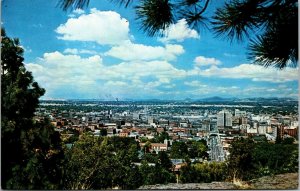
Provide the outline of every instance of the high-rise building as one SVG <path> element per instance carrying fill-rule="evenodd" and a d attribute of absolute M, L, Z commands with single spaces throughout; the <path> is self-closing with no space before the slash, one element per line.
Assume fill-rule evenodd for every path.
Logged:
<path fill-rule="evenodd" d="M 217 127 L 220 128 L 228 127 L 232 127 L 232 115 L 229 111 L 225 110 L 223 110 L 219 112 L 217 116 Z"/>

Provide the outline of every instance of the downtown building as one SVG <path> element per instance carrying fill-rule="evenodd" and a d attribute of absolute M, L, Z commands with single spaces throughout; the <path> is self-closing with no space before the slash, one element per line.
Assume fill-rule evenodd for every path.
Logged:
<path fill-rule="evenodd" d="M 232 126 L 232 114 L 227 110 L 224 110 L 220 111 L 217 115 L 217 127 L 221 129 L 227 128 L 231 128 Z"/>

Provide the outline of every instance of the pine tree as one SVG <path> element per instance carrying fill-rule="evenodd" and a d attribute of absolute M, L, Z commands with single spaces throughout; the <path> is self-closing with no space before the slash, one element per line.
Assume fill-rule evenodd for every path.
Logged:
<path fill-rule="evenodd" d="M 54 131 L 53 127 L 47 119 L 41 122 L 33 120 L 35 110 L 38 106 L 39 102 L 38 98 L 45 93 L 45 90 L 39 87 L 38 83 L 34 81 L 31 72 L 27 71 L 24 66 L 23 49 L 20 44 L 18 39 L 12 39 L 6 36 L 5 30 L 1 28 L 1 65 L 2 69 L 1 74 L 1 137 L 1 185 L 3 189 L 56 189 L 60 188 L 61 175 L 62 173 L 60 169 L 63 155 L 59 133 Z"/>

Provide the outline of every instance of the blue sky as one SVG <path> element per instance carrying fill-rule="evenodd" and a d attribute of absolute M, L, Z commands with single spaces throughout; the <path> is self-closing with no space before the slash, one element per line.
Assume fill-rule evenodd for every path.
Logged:
<path fill-rule="evenodd" d="M 211 31 L 203 29 L 198 32 L 188 27 L 185 20 L 181 20 L 169 28 L 164 37 L 149 37 L 139 30 L 139 24 L 135 19 L 135 15 L 132 8 L 125 9 L 107 1 L 91 0 L 89 7 L 83 10 L 63 11 L 58 5 L 59 0 L 2 0 L 2 25 L 10 37 L 18 37 L 25 50 L 25 67 L 32 72 L 35 79 L 47 92 L 42 99 L 59 99 L 88 98 L 112 100 L 116 97 L 120 100 L 131 99 L 181 99 L 190 98 L 195 99 L 213 96 L 230 97 L 298 97 L 298 68 L 287 68 L 281 71 L 273 68 L 266 69 L 260 66 L 250 64 L 251 61 L 246 58 L 248 40 L 243 43 L 231 42 L 222 38 L 215 38 Z M 212 1 L 207 14 L 211 14 L 216 7 L 222 6 L 222 1 Z"/>

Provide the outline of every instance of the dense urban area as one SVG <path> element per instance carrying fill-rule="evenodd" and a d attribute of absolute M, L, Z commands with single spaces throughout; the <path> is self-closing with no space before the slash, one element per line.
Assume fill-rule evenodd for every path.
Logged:
<path fill-rule="evenodd" d="M 79 100 L 42 101 L 35 114 L 35 119 L 39 121 L 47 119 L 55 126 L 55 130 L 59 132 L 67 150 L 73 155 L 70 160 L 80 159 L 86 162 L 93 162 L 95 166 L 84 166 L 87 164 L 71 164 L 72 169 L 81 167 L 93 169 L 97 167 L 97 155 L 93 155 L 95 147 L 100 146 L 91 140 L 107 141 L 112 144 L 114 155 L 120 151 L 124 152 L 119 159 L 118 163 L 123 163 L 125 159 L 130 161 L 130 168 L 136 169 L 135 174 L 129 175 L 123 170 L 124 175 L 120 176 L 120 171 L 117 179 L 122 179 L 122 176 L 133 176 L 124 178 L 134 182 L 119 184 L 110 183 L 106 186 L 102 183 L 101 188 L 112 186 L 119 188 L 136 188 L 141 185 L 176 182 L 180 183 L 222 181 L 237 179 L 248 179 L 266 175 L 288 172 L 298 172 L 298 102 L 292 99 L 280 98 L 225 99 L 216 97 L 195 101 L 188 99 L 181 101 L 162 101 L 158 100 L 146 101 L 113 101 Z M 89 178 L 86 173 L 91 173 L 88 169 L 87 172 L 76 172 L 74 176 L 87 176 L 83 180 Z M 79 189 L 92 188 L 81 185 L 69 187 Z M 113 166 L 108 166 L 112 171 L 116 170 Z"/>

